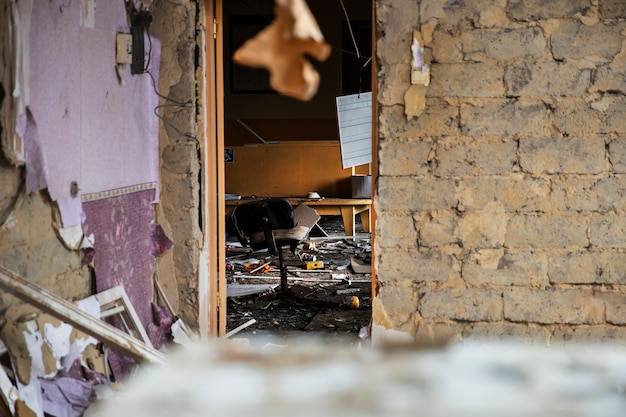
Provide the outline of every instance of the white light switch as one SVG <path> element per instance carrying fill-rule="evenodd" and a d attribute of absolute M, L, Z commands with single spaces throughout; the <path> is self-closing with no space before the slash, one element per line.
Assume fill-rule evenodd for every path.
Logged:
<path fill-rule="evenodd" d="M 423 66 L 422 69 L 413 68 L 411 74 L 411 84 L 416 84 L 428 86 L 430 82 L 430 70 L 427 66 Z"/>

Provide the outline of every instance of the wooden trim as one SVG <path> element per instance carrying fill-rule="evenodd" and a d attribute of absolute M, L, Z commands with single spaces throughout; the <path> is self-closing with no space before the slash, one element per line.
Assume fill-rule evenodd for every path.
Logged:
<path fill-rule="evenodd" d="M 376 210 L 375 198 L 377 198 L 378 162 L 378 97 L 377 93 L 378 87 L 376 51 L 376 5 L 379 0 L 372 0 L 372 60 L 371 64 L 372 76 L 372 160 L 371 164 L 372 186 L 372 199 L 374 202 L 370 211 L 371 236 L 372 282 L 372 289 L 371 293 L 373 298 L 378 295 L 378 288 L 376 272 L 375 241 L 376 237 L 375 231 L 376 217 L 377 219 Z"/>
<path fill-rule="evenodd" d="M 199 93 L 203 98 L 205 112 L 203 130 L 205 139 L 200 144 L 202 151 L 202 206 L 203 244 L 200 256 L 199 286 L 200 320 L 200 338 L 216 337 L 224 334 L 226 327 L 226 284 L 225 269 L 224 178 L 224 133 L 223 90 L 223 33 L 222 0 L 205 0 L 203 4 L 204 30 L 203 38 L 204 46 L 203 76 L 199 86 Z"/>
<path fill-rule="evenodd" d="M 216 16 L 218 27 L 216 42 L 215 69 L 216 71 L 216 98 L 217 112 L 216 116 L 217 136 L 216 144 L 217 148 L 217 173 L 216 177 L 217 185 L 217 218 L 211 220 L 218 225 L 217 245 L 218 262 L 217 287 L 218 291 L 217 300 L 219 306 L 217 336 L 221 336 L 225 334 L 226 330 L 226 311 L 227 289 L 225 269 L 226 260 L 225 223 L 225 178 L 224 155 L 225 132 L 224 95 L 224 64 L 223 60 L 224 52 L 224 26 L 222 0 L 216 0 Z"/>
<path fill-rule="evenodd" d="M 204 30 L 200 38 L 204 48 L 203 64 L 201 68 L 205 71 L 199 77 L 199 86 L 198 90 L 204 110 L 204 114 L 202 129 L 204 140 L 199 141 L 202 162 L 201 167 L 201 196 L 202 246 L 200 254 L 198 275 L 199 283 L 199 323 L 200 337 L 204 339 L 218 335 L 217 267 L 219 260 L 217 248 L 217 183 L 216 176 L 217 170 L 216 104 L 215 43 L 214 35 L 215 7 L 214 0 L 205 0 L 202 11 L 204 19 L 203 26 Z"/>
<path fill-rule="evenodd" d="M 129 334 L 142 341 L 148 346 L 153 347 L 151 342 L 123 286 L 119 285 L 98 293 L 93 296 L 100 305 L 101 311 L 101 318 L 105 318 L 114 315 L 119 315 L 124 326 Z"/>
<path fill-rule="evenodd" d="M 209 337 L 212 327 L 210 321 L 213 314 L 212 310 L 214 303 L 211 297 L 210 272 L 209 267 L 211 263 L 209 251 L 209 243 L 208 230 L 211 208 L 209 196 L 209 182 L 211 167 L 213 163 L 212 154 L 209 149 L 211 116 L 215 113 L 211 93 L 211 80 L 213 79 L 212 68 L 209 64 L 213 51 L 211 46 L 213 37 L 213 0 L 205 0 L 200 6 L 203 19 L 198 37 L 198 41 L 204 53 L 201 67 L 203 71 L 198 79 L 198 88 L 199 104 L 203 104 L 202 119 L 198 131 L 203 133 L 204 140 L 199 140 L 201 164 L 201 179 L 200 183 L 201 191 L 201 200 L 202 244 L 198 266 L 198 318 L 200 338 L 205 339 Z"/>

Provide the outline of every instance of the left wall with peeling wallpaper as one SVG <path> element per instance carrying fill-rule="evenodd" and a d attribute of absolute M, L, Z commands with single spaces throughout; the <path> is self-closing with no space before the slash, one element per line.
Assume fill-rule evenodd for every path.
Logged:
<path fill-rule="evenodd" d="M 0 44 L 0 72 L 2 76 L 1 83 L 0 106 L 1 112 L 0 129 L 3 140 L 3 151 L 0 155 L 0 265 L 12 270 L 44 288 L 53 289 L 56 294 L 66 299 L 74 300 L 86 297 L 92 292 L 92 283 L 90 270 L 87 265 L 83 265 L 83 254 L 79 251 L 68 249 L 58 237 L 58 227 L 60 223 L 60 214 L 47 189 L 26 192 L 26 170 L 23 153 L 11 146 L 22 139 L 13 140 L 17 116 L 14 96 L 15 86 L 11 75 L 15 73 L 15 51 L 16 21 L 11 14 L 10 2 L 3 2 L 0 8 L 0 19 L 3 23 L 2 36 Z M 4 318 L 7 309 L 15 303 L 15 299 L 4 292 L 0 292 L 0 312 Z M 14 37 L 9 37 L 9 27 Z"/>
<path fill-rule="evenodd" d="M 123 287 L 156 348 L 163 332 L 155 316 L 153 275 L 157 258 L 174 245 L 155 220 L 154 208 L 160 197 L 159 170 L 159 120 L 156 113 L 159 103 L 157 88 L 160 60 L 160 39 L 153 34 L 145 38 L 146 72 L 132 75 L 129 64 L 117 65 L 115 57 L 116 33 L 130 33 L 127 5 L 123 0 L 101 1 L 94 7 L 96 1 L 74 2 L 55 0 L 39 2 L 3 0 L 0 5 L 0 129 L 3 144 L 0 154 L 0 264 L 66 300 L 75 301 L 119 285 Z M 10 310 L 19 304 L 14 297 L 0 290 L 0 332 L 9 324 Z M 123 359 L 110 365 L 119 377 L 129 368 Z"/>

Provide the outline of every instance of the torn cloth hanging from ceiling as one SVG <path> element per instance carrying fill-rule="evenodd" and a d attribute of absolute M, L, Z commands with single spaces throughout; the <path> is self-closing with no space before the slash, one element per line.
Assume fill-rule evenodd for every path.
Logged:
<path fill-rule="evenodd" d="M 270 73 L 270 83 L 273 88 L 280 93 L 304 101 L 308 101 L 316 94 L 319 84 L 320 76 L 304 55 L 308 54 L 320 61 L 324 61 L 329 57 L 331 48 L 325 41 L 316 21 L 304 0 L 276 0 L 275 10 L 276 14 L 276 19 L 256 36 L 246 42 L 234 53 L 233 60 L 238 64 L 267 69 Z"/>

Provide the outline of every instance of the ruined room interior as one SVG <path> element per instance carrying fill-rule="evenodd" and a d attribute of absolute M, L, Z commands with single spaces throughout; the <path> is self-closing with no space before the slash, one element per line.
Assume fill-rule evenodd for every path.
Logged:
<path fill-rule="evenodd" d="M 270 71 L 238 64 L 231 58 L 242 45 L 274 20 L 274 1 L 261 1 L 232 1 L 223 3 L 224 168 L 227 217 L 237 205 L 271 197 L 287 197 L 298 214 L 305 210 L 312 219 L 296 219 L 297 224 L 305 224 L 311 231 L 299 244 L 295 254 L 286 248 L 284 252 L 288 266 L 287 291 L 283 292 L 277 257 L 267 253 L 251 253 L 239 246 L 233 230 L 226 229 L 226 277 L 228 286 L 227 317 L 227 332 L 247 323 L 254 323 L 240 335 L 324 332 L 357 343 L 360 330 L 367 326 L 371 313 L 371 150 L 349 149 L 343 152 L 357 152 L 356 163 L 343 158 L 339 131 L 337 97 L 371 92 L 372 2 L 336 1 L 332 5 L 310 4 L 311 10 L 330 49 L 329 56 L 323 60 L 310 59 L 321 79 L 316 92 L 309 100 L 280 94 L 270 86 Z M 371 149 L 371 120 L 365 140 Z"/>

